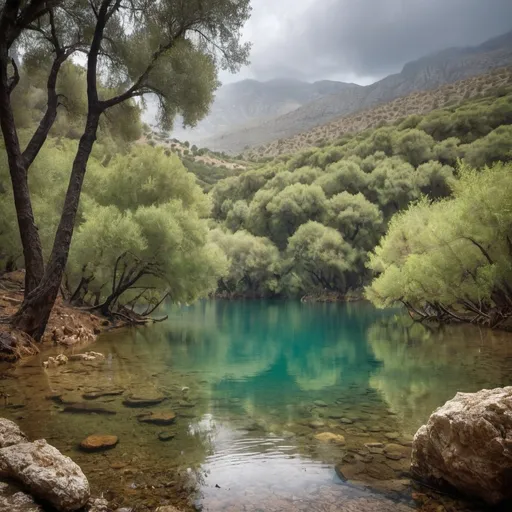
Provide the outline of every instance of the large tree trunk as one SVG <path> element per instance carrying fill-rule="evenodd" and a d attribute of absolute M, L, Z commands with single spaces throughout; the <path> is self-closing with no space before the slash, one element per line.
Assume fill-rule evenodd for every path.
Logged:
<path fill-rule="evenodd" d="M 101 112 L 95 109 L 89 113 L 84 132 L 80 140 L 74 162 L 66 195 L 62 214 L 55 238 L 51 256 L 42 280 L 38 287 L 26 297 L 19 310 L 13 318 L 13 326 L 24 331 L 38 341 L 42 338 L 52 309 L 56 300 L 67 263 L 81 191 L 87 167 L 87 163 L 96 137 Z"/>
<path fill-rule="evenodd" d="M 25 278 L 25 296 L 35 289 L 43 277 L 44 269 L 44 263 L 40 238 L 34 218 L 29 191 L 26 166 L 21 150 L 16 130 L 14 117 L 10 100 L 10 83 L 8 73 L 8 65 L 10 61 L 7 50 L 4 46 L 0 51 L 0 123 L 4 139 L 13 190 L 14 201 L 24 256 L 26 273 Z"/>

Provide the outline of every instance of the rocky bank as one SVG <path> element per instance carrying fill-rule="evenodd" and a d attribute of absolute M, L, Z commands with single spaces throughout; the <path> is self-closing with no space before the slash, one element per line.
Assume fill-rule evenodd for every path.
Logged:
<path fill-rule="evenodd" d="M 47 507 L 58 512 L 71 512 L 75 511 L 92 512 L 113 512 L 105 499 L 91 497 L 88 480 L 77 464 L 43 439 L 30 442 L 25 435 L 14 422 L 0 417 L 0 511 L 19 512 L 43 512 Z M 173 506 L 158 507 L 155 512 L 180 512 Z M 117 512 L 127 512 L 132 510 L 125 507 Z"/>
<path fill-rule="evenodd" d="M 454 489 L 467 496 L 479 498 L 491 505 L 496 505 L 512 499 L 512 386 L 470 393 L 459 393 L 432 414 L 427 423 L 419 429 L 414 438 L 411 471 L 420 480 L 436 487 Z"/>

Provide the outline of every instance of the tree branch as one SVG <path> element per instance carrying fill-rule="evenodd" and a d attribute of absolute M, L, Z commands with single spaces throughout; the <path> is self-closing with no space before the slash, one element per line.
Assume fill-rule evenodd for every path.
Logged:
<path fill-rule="evenodd" d="M 16 63 L 14 59 L 15 58 L 11 58 L 11 64 L 13 68 L 14 72 L 14 74 L 10 81 L 8 85 L 8 94 L 10 95 L 19 82 L 20 78 L 19 71 Z"/>

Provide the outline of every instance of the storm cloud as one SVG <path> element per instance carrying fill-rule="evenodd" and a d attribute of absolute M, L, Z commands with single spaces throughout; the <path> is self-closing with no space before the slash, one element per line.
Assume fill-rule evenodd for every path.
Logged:
<path fill-rule="evenodd" d="M 406 62 L 449 47 L 478 45 L 488 39 L 512 30 L 512 0 L 252 0 L 253 14 L 244 31 L 244 39 L 253 42 L 250 67 L 243 68 L 237 77 L 222 76 L 223 81 L 231 81 L 242 78 L 253 78 L 261 80 L 284 77 L 307 80 L 332 79 L 368 83 L 391 73 L 399 71 Z"/>

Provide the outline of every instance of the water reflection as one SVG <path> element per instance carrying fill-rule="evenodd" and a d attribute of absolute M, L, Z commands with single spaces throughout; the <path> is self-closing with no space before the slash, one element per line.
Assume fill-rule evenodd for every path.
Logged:
<path fill-rule="evenodd" d="M 407 316 L 401 315 L 383 319 L 375 323 L 368 331 L 368 342 L 376 358 L 383 363 L 372 375 L 370 381 L 371 386 L 380 391 L 387 402 L 403 419 L 405 428 L 414 433 L 428 418 L 432 411 L 454 396 L 457 391 L 474 392 L 483 388 L 507 386 L 511 383 L 512 354 L 511 335 L 507 333 L 490 331 L 471 326 L 430 326 L 412 322 Z"/>
<path fill-rule="evenodd" d="M 94 488 L 105 492 L 119 505 L 136 505 L 141 511 L 170 502 L 180 502 L 198 490 L 203 510 L 326 510 L 344 503 L 351 510 L 409 510 L 416 507 L 410 498 L 407 460 L 389 460 L 382 454 L 365 456 L 365 442 L 408 444 L 411 434 L 426 420 L 431 412 L 457 392 L 511 384 L 512 348 L 510 335 L 481 331 L 472 327 L 447 327 L 439 329 L 412 323 L 409 318 L 394 311 L 378 311 L 365 303 L 339 304 L 308 304 L 272 301 L 205 301 L 192 307 L 168 307 L 169 321 L 144 328 L 114 332 L 103 335 L 93 348 L 107 356 L 100 364 L 75 363 L 45 373 L 36 357 L 0 383 L 22 409 L 5 408 L 2 414 L 17 420 L 32 438 L 45 437 L 83 466 Z M 61 405 L 44 398 L 54 392 L 70 400 L 79 399 L 85 391 L 117 387 L 124 388 L 126 393 L 161 395 L 168 399 L 154 409 L 178 411 L 178 423 L 167 429 L 176 437 L 165 444 L 157 438 L 162 429 L 137 422 L 138 411 L 123 406 L 121 397 L 100 398 L 99 404 L 118 413 L 110 416 L 64 414 Z M 332 468 L 343 460 L 345 465 L 357 462 L 360 472 L 353 479 L 405 501 L 399 505 L 340 481 Z M 79 453 L 77 443 L 91 433 L 112 433 L 120 437 L 119 447 L 102 455 Z M 322 444 L 314 436 L 325 431 L 345 438 L 345 445 Z"/>

